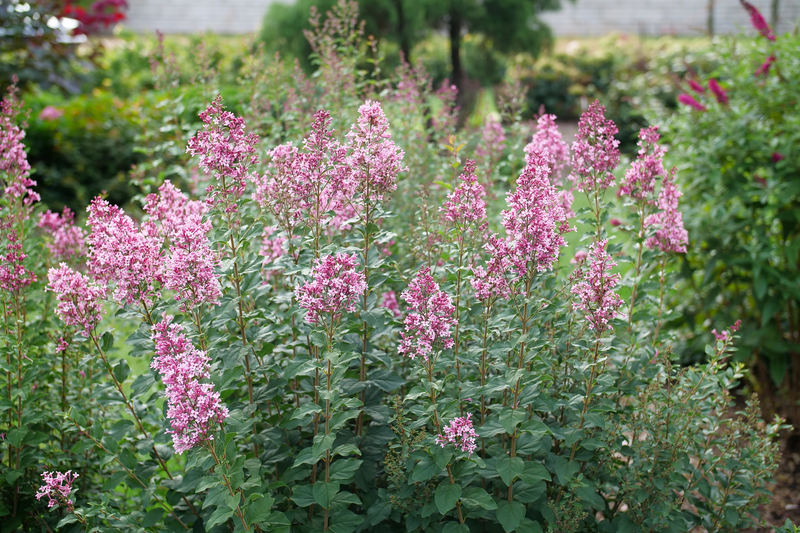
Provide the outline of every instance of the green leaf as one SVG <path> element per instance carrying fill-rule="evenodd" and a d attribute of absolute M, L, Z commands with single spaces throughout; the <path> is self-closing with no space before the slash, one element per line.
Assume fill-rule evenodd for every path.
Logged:
<path fill-rule="evenodd" d="M 119 471 L 112 473 L 105 482 L 102 487 L 102 491 L 105 492 L 113 491 L 119 484 L 122 480 L 128 476 L 127 472 L 123 471 Z"/>
<path fill-rule="evenodd" d="M 506 486 L 511 486 L 513 480 L 524 472 L 524 462 L 521 458 L 517 457 L 512 458 L 507 455 L 500 455 L 496 461 L 496 468 L 498 473 Z"/>
<path fill-rule="evenodd" d="M 268 496 L 264 496 L 256 499 L 250 503 L 245 511 L 245 521 L 251 525 L 265 521 L 271 513 L 271 509 L 274 502 L 274 499 Z"/>
<path fill-rule="evenodd" d="M 512 434 L 516 431 L 516 426 L 524 421 L 527 417 L 527 412 L 523 409 L 517 409 L 505 408 L 501 413 L 499 417 L 502 426 L 506 433 Z"/>
<path fill-rule="evenodd" d="M 130 372 L 130 367 L 125 359 L 121 359 L 116 365 L 113 370 L 115 378 L 119 383 L 123 383 L 127 378 Z"/>
<path fill-rule="evenodd" d="M 438 510 L 443 515 L 455 507 L 462 493 L 462 489 L 460 485 L 447 483 L 445 482 L 438 486 L 435 493 L 435 502 Z"/>
<path fill-rule="evenodd" d="M 461 498 L 463 504 L 468 507 L 472 508 L 481 507 L 488 510 L 492 510 L 497 509 L 497 504 L 484 489 L 477 487 L 473 487 L 467 489 L 463 494 Z"/>
<path fill-rule="evenodd" d="M 101 348 L 103 352 L 107 353 L 113 347 L 114 341 L 114 337 L 112 333 L 107 331 L 101 336 Z"/>
<path fill-rule="evenodd" d="M 146 373 L 138 376 L 131 385 L 132 397 L 140 396 L 149 391 L 150 387 L 155 383 L 155 377 L 150 373 Z"/>
<path fill-rule="evenodd" d="M 579 470 L 580 468 L 579 463 L 574 460 L 571 461 L 562 456 L 557 459 L 555 469 L 558 480 L 561 485 L 566 485 Z"/>
<path fill-rule="evenodd" d="M 147 513 L 143 519 L 141 525 L 142 528 L 148 528 L 153 526 L 159 522 L 162 518 L 164 514 L 164 510 L 160 508 L 156 508 L 147 512 Z"/>
<path fill-rule="evenodd" d="M 509 533 L 516 530 L 517 527 L 520 526 L 525 515 L 525 507 L 522 503 L 514 501 L 510 502 L 502 499 L 498 504 L 496 515 L 498 520 L 506 533 Z"/>
<path fill-rule="evenodd" d="M 519 476 L 521 480 L 528 484 L 532 485 L 536 483 L 540 480 L 548 481 L 552 480 L 550 473 L 542 464 L 535 462 L 527 462 L 525 464 L 523 473 Z"/>
<path fill-rule="evenodd" d="M 207 531 L 217 525 L 225 522 L 234 515 L 234 512 L 235 511 L 224 505 L 219 505 L 209 518 L 207 522 L 203 524 L 206 530 Z"/>
<path fill-rule="evenodd" d="M 436 465 L 434 461 L 429 457 L 424 457 L 417 465 L 412 473 L 411 480 L 414 482 L 423 482 L 429 480 L 444 469 Z"/>
<path fill-rule="evenodd" d="M 397 389 L 405 383 L 404 379 L 395 373 L 388 370 L 383 369 L 370 373 L 370 382 L 385 392 L 392 392 Z"/>
<path fill-rule="evenodd" d="M 64 526 L 78 521 L 78 517 L 77 516 L 73 514 L 69 514 L 60 520 L 55 528 L 59 529 Z"/>
<path fill-rule="evenodd" d="M 19 448 L 25 436 L 29 431 L 25 428 L 16 428 L 9 431 L 5 439 L 10 445 L 16 448 Z"/>
<path fill-rule="evenodd" d="M 330 469 L 330 475 L 331 479 L 341 482 L 346 482 L 352 479 L 358 469 L 362 465 L 362 460 L 351 458 L 347 459 L 334 461 Z"/>
<path fill-rule="evenodd" d="M 331 515 L 331 519 L 330 530 L 334 533 L 351 533 L 364 522 L 364 517 L 356 514 L 346 509 L 342 509 L 335 512 Z"/>
<path fill-rule="evenodd" d="M 307 507 L 315 503 L 315 499 L 313 495 L 312 485 L 301 485 L 293 488 L 291 499 L 300 507 Z"/>
<path fill-rule="evenodd" d="M 339 490 L 340 486 L 340 482 L 332 481 L 327 483 L 323 482 L 318 482 L 313 485 L 313 489 L 312 491 L 315 502 L 325 509 L 329 509 L 332 500 Z"/>
<path fill-rule="evenodd" d="M 442 533 L 469 533 L 469 527 L 465 524 L 460 524 L 459 522 L 451 521 L 446 524 L 442 530 Z"/>
<path fill-rule="evenodd" d="M 133 470 L 137 466 L 138 462 L 135 456 L 128 448 L 124 448 L 118 455 L 120 462 L 127 468 Z"/>

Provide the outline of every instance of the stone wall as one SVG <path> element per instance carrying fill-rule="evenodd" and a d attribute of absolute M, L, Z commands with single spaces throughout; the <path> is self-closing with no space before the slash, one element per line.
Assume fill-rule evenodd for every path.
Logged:
<path fill-rule="evenodd" d="M 562 0 L 563 8 L 560 12 L 548 13 L 543 16 L 558 36 L 587 36 L 602 35 L 613 31 L 641 35 L 697 35 L 705 32 L 708 14 L 707 10 L 708 0 L 578 0 L 574 2 Z M 258 30 L 269 5 L 276 0 L 128 0 L 129 8 L 125 27 L 138 32 L 152 32 L 157 29 L 165 33 L 191 33 L 206 31 L 224 34 L 248 33 Z M 748 15 L 737 0 L 716 0 L 715 15 L 715 29 L 717 33 L 728 33 L 750 28 Z M 779 32 L 790 31 L 800 16 L 800 0 L 780 0 Z M 768 19 L 771 0 L 751 0 Z"/>

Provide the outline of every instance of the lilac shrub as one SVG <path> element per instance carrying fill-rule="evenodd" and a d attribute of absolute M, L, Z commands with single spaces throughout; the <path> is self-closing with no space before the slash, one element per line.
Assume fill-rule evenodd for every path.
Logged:
<path fill-rule="evenodd" d="M 24 529 L 219 531 L 328 531 L 523 532 L 739 530 L 759 522 L 758 508 L 779 458 L 775 438 L 783 422 L 763 423 L 754 397 L 739 414 L 730 413 L 745 368 L 730 361 L 737 337 L 734 325 L 709 346 L 707 365 L 674 368 L 666 302 L 675 261 L 690 242 L 681 215 L 679 176 L 665 168 L 656 128 L 642 130 L 639 158 L 621 169 L 616 127 L 599 103 L 591 104 L 570 147 L 559 133 L 555 116 L 545 114 L 525 141 L 509 137 L 525 130 L 520 123 L 490 122 L 482 132 L 457 131 L 453 87 L 433 88 L 423 70 L 402 64 L 395 78 L 371 78 L 357 69 L 361 55 L 354 4 L 342 3 L 309 33 L 321 73 L 314 81 L 287 78 L 284 94 L 256 86 L 244 119 L 215 97 L 199 116 L 201 124 L 187 144 L 186 166 L 199 168 L 197 196 L 165 180 L 144 197 L 141 217 L 97 197 L 88 205 L 85 231 L 68 214 L 33 216 L 38 208 L 19 148 L 2 170 L 10 184 L 3 199 L 5 342 L 4 406 L 9 430 L 4 446 L 3 511 Z M 22 142 L 12 102 L 4 108 L 10 142 Z M 578 226 L 588 230 L 576 248 L 567 243 Z M 506 117 L 520 115 L 512 86 Z M 468 135 L 490 142 L 470 153 Z M 516 168 L 504 190 L 499 169 Z M 607 201 L 619 182 L 619 206 Z"/>

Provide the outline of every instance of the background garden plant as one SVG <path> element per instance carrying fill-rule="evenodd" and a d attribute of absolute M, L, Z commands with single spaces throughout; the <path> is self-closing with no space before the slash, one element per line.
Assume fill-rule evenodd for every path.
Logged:
<path fill-rule="evenodd" d="M 351 531 L 673 531 L 736 531 L 755 525 L 779 456 L 776 437 L 783 420 L 763 423 L 756 396 L 737 408 L 732 394 L 748 371 L 732 360 L 741 324 L 732 318 L 706 347 L 707 363 L 679 368 L 672 363 L 674 313 L 668 304 L 678 262 L 694 237 L 683 226 L 680 174 L 666 167 L 658 127 L 641 129 L 636 160 L 620 165 L 618 130 L 597 101 L 582 115 L 577 137 L 568 147 L 551 115 L 541 116 L 526 147 L 505 133 L 526 131 L 519 119 L 523 87 L 510 83 L 504 117 L 471 138 L 456 129 L 458 110 L 452 85 L 435 86 L 422 68 L 402 62 L 394 73 L 381 72 L 377 49 L 363 39 L 354 4 L 342 2 L 307 34 L 320 74 L 311 79 L 277 59 L 254 56 L 243 115 L 227 110 L 222 97 L 213 95 L 186 139 L 186 155 L 169 154 L 184 167 L 173 182 L 145 163 L 141 209 L 128 212 L 99 195 L 89 203 L 86 230 L 76 227 L 69 211 L 56 215 L 39 209 L 24 150 L 21 106 L 12 87 L 2 106 L 3 236 L 6 248 L 0 279 L 4 303 L 3 366 L 4 469 L 1 512 L 12 529 Z M 174 146 L 186 123 L 154 123 L 150 137 Z M 163 54 L 153 68 L 166 73 Z M 371 73 L 358 66 L 372 60 Z"/>

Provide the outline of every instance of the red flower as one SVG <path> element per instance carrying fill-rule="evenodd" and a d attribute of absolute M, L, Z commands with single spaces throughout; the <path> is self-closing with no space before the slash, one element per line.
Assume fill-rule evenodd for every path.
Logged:
<path fill-rule="evenodd" d="M 729 100 L 727 94 L 723 88 L 719 84 L 716 79 L 711 79 L 708 83 L 709 89 L 714 95 L 716 99 L 720 104 L 727 105 Z"/>
<path fill-rule="evenodd" d="M 777 59 L 775 55 L 771 55 L 766 58 L 764 62 L 759 66 L 755 72 L 755 76 L 758 77 L 768 74 L 771 68 L 771 66 Z"/>
<path fill-rule="evenodd" d="M 776 38 L 771 28 L 764 18 L 755 6 L 744 0 L 741 0 L 742 6 L 749 12 L 751 19 L 751 23 L 756 30 L 763 36 L 771 41 L 775 41 Z"/>
<path fill-rule="evenodd" d="M 686 93 L 682 93 L 677 98 L 680 103 L 690 106 L 700 111 L 706 111 L 706 107 L 700 103 L 692 96 Z"/>

